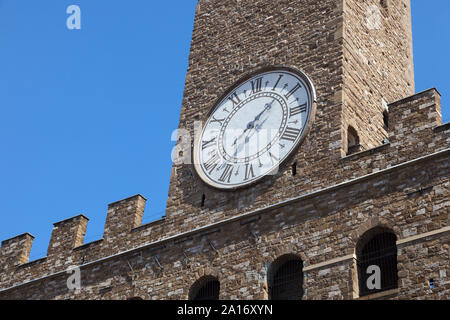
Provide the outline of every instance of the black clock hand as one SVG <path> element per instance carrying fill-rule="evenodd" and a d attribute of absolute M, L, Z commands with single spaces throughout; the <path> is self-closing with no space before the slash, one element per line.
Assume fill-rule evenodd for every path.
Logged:
<path fill-rule="evenodd" d="M 267 121 L 268 117 L 266 117 L 264 121 L 261 123 L 257 123 L 259 124 L 255 125 L 260 119 L 261 117 L 264 113 L 272 108 L 272 105 L 275 100 L 275 99 L 270 103 L 266 104 L 265 108 L 255 119 L 255 123 L 254 121 L 253 126 L 258 132 L 260 131 L 263 124 Z M 252 134 L 248 134 L 245 139 L 245 143 L 248 143 L 251 137 L 254 135 L 255 131 L 253 131 Z"/>
<path fill-rule="evenodd" d="M 274 101 L 275 101 L 275 99 L 271 102 L 266 104 L 264 110 L 255 118 L 254 122 L 258 121 L 265 112 L 271 109 L 272 106 Z"/>
<path fill-rule="evenodd" d="M 248 143 L 249 142 L 251 137 L 257 132 L 259 132 L 262 128 L 262 127 L 264 124 L 268 119 L 268 117 L 266 117 L 261 123 L 256 126 L 255 127 L 255 131 L 254 131 L 245 138 L 245 143 Z"/>
<path fill-rule="evenodd" d="M 264 124 L 268 119 L 268 117 L 267 117 L 263 120 L 265 121 L 263 121 L 255 127 L 256 131 L 257 131 L 259 132 Z"/>
<path fill-rule="evenodd" d="M 247 126 L 243 133 L 237 138 L 235 140 L 233 144 L 233 146 L 237 144 L 238 140 L 239 140 L 244 136 L 247 131 L 252 129 L 255 127 L 255 123 L 259 120 L 264 113 L 272 108 L 272 106 L 275 101 L 275 99 L 271 102 L 266 104 L 264 109 L 261 113 L 256 116 L 254 120 L 247 124 Z"/>
<path fill-rule="evenodd" d="M 237 144 L 237 141 L 241 139 L 245 134 L 248 130 L 250 130 L 254 128 L 254 124 L 256 121 L 256 119 L 247 124 L 247 126 L 243 133 L 237 138 L 235 140 L 233 144 L 233 146 Z"/>

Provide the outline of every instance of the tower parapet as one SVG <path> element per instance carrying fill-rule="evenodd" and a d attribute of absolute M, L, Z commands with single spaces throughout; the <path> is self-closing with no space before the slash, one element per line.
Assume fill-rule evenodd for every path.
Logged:
<path fill-rule="evenodd" d="M 35 237 L 28 233 L 24 233 L 10 239 L 2 241 L 1 246 L 0 257 L 2 260 L 2 270 L 7 271 L 14 267 L 28 262 L 31 249 L 34 238 Z"/>
<path fill-rule="evenodd" d="M 104 238 L 107 243 L 116 245 L 121 242 L 121 239 L 126 238 L 131 230 L 140 226 L 141 225 L 146 202 L 146 199 L 141 195 L 135 195 L 135 196 L 119 201 L 113 203 L 108 205 L 108 210 L 104 234 Z"/>
<path fill-rule="evenodd" d="M 86 231 L 87 225 L 89 219 L 83 215 L 79 215 L 74 217 L 55 223 L 52 233 L 47 253 L 47 257 L 59 257 L 64 258 L 70 255 L 72 250 L 77 247 L 83 244 Z"/>

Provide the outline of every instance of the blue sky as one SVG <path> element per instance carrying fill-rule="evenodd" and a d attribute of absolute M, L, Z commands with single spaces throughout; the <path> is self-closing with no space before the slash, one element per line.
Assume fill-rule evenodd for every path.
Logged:
<path fill-rule="evenodd" d="M 141 0 L 116 1 L 96 0 L 46 0 L 34 1 L 0 0 L 0 241 L 28 231 L 36 237 L 31 254 L 32 260 L 45 256 L 53 223 L 82 213 L 90 218 L 85 242 L 101 239 L 106 216 L 107 204 L 140 193 L 148 199 L 144 222 L 155 220 L 164 215 L 171 168 L 172 132 L 177 128 L 187 66 L 196 0 L 157 1 Z M 446 104 L 450 90 L 448 55 L 450 51 L 450 0 L 412 0 L 415 59 L 416 92 L 436 86 L 443 96 L 443 110 L 444 122 L 450 121 L 450 110 Z M 82 12 L 82 30 L 68 30 L 66 26 L 66 8 L 73 4 L 79 5 Z"/>

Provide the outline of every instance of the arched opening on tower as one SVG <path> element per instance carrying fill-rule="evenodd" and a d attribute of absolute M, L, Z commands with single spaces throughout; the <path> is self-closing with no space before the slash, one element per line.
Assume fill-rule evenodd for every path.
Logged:
<path fill-rule="evenodd" d="M 357 262 L 359 290 L 359 296 L 363 296 L 373 294 L 379 292 L 397 288 L 398 284 L 397 256 L 396 235 L 390 230 L 385 228 L 377 227 L 366 232 L 360 239 L 356 250 L 357 258 Z"/>
<path fill-rule="evenodd" d="M 219 280 L 215 277 L 211 276 L 204 276 L 195 282 L 192 286 L 190 290 L 189 296 L 189 300 L 204 301 L 210 301 L 219 300 L 220 288 L 220 284 Z"/>
<path fill-rule="evenodd" d="M 359 136 L 356 130 L 351 126 L 348 127 L 347 136 L 347 144 L 348 148 L 347 155 L 350 155 L 358 152 L 361 151 L 361 148 Z"/>
<path fill-rule="evenodd" d="M 272 263 L 268 276 L 269 292 L 269 300 L 301 300 L 303 295 L 303 262 L 297 255 L 286 255 L 279 258 Z"/>

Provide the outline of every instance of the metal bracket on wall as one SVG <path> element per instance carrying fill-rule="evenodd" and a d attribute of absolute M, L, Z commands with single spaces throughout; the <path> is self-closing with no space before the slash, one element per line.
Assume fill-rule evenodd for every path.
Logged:
<path fill-rule="evenodd" d="M 128 265 L 128 266 L 133 274 L 134 274 L 134 270 L 131 265 L 129 261 L 127 259 L 126 261 Z"/>
<path fill-rule="evenodd" d="M 258 237 L 259 238 L 253 231 L 249 230 L 250 233 L 255 241 L 255 242 L 258 241 Z"/>
<path fill-rule="evenodd" d="M 133 283 L 136 278 L 136 274 L 132 266 L 131 267 L 131 262 L 130 264 L 129 260 L 126 260 L 127 264 L 131 271 L 130 282 Z"/>
<path fill-rule="evenodd" d="M 161 270 L 165 270 L 164 269 L 160 263 L 157 257 L 155 255 L 154 259 L 158 266 Z"/>
<path fill-rule="evenodd" d="M 209 240 L 207 240 L 212 249 L 214 250 L 216 254 L 219 254 L 219 252 L 215 247 L 212 242 L 208 239 Z"/>
<path fill-rule="evenodd" d="M 184 250 L 182 250 L 183 255 L 185 259 L 185 260 L 189 261 L 189 258 Z"/>
<path fill-rule="evenodd" d="M 183 258 L 181 259 L 185 264 L 186 266 L 190 260 L 189 257 L 188 257 L 186 252 L 183 248 L 180 242 L 179 244 L 179 248 L 182 254 L 183 254 Z"/>
<path fill-rule="evenodd" d="M 434 185 L 430 186 L 429 186 L 421 188 L 418 189 L 410 192 L 405 195 L 408 197 L 421 193 L 423 193 L 431 191 L 434 187 Z"/>

